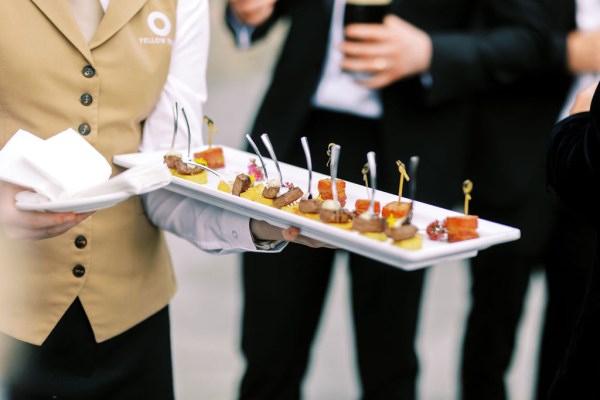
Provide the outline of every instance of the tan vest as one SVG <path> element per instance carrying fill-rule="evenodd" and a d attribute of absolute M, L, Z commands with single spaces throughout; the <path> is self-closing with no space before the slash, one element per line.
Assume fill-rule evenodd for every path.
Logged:
<path fill-rule="evenodd" d="M 175 30 L 176 0 L 126 0 L 112 1 L 91 42 L 87 44 L 65 0 L 23 0 L 3 2 L 0 18 L 0 148 L 19 127 L 46 138 L 69 127 L 81 132 L 88 141 L 111 162 L 114 154 L 136 152 L 141 139 L 142 125 L 158 98 L 167 76 Z M 49 240 L 25 242 L 8 239 L 0 230 L 0 330 L 18 339 L 35 344 L 42 343 L 77 296 L 81 299 L 98 343 L 125 331 L 164 307 L 175 293 L 175 280 L 164 239 L 158 229 L 149 223 L 138 197 L 134 197 L 114 207 L 100 211 L 63 235 Z M 122 172 L 113 166 L 113 173 Z M 85 270 L 84 276 L 75 272 Z M 167 33 L 168 21 L 172 28 Z M 72 168 L 85 168 L 84 164 Z"/>

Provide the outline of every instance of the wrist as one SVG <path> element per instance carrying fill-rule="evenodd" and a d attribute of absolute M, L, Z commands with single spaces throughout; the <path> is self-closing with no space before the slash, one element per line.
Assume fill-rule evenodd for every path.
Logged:
<path fill-rule="evenodd" d="M 251 236 L 255 246 L 259 250 L 271 250 L 280 245 L 284 240 L 283 235 L 280 228 L 274 226 L 264 221 L 250 219 L 249 225 Z"/>

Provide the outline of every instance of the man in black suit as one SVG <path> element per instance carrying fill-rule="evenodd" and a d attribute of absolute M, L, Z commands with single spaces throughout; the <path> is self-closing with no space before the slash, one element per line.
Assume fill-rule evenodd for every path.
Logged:
<path fill-rule="evenodd" d="M 413 154 L 421 157 L 417 200 L 449 208 L 461 200 L 460 184 L 465 178 L 465 164 L 473 118 L 472 94 L 499 85 L 511 82 L 544 64 L 547 37 L 546 22 L 536 0 L 429 1 L 417 0 L 392 1 L 389 15 L 382 24 L 349 26 L 342 34 L 340 13 L 344 2 L 316 0 L 229 0 L 229 22 L 242 47 L 263 37 L 279 17 L 291 19 L 290 30 L 253 128 L 255 134 L 268 133 L 280 159 L 299 166 L 305 163 L 299 140 L 304 135 L 309 138 L 317 170 L 325 172 L 327 143 L 334 142 L 342 146 L 339 177 L 359 182 L 367 151 L 373 150 L 377 153 L 380 189 L 395 193 L 398 181 L 396 160 L 407 161 Z M 245 255 L 243 268 L 244 304 L 242 347 L 248 365 L 239 391 L 241 398 L 294 399 L 301 397 L 301 386 L 330 278 L 333 254 L 331 250 L 306 251 L 290 245 L 282 258 Z M 406 272 L 351 254 L 350 259 L 351 288 L 358 366 L 364 399 L 415 399 L 418 362 L 414 346 L 424 271 Z M 372 74 L 357 84 L 347 72 Z"/>

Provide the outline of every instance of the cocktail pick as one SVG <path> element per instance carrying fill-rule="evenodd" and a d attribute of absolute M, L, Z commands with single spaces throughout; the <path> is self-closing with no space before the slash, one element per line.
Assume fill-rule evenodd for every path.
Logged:
<path fill-rule="evenodd" d="M 307 190 L 302 199 L 312 199 L 313 197 L 311 192 L 312 186 L 312 163 L 310 151 L 308 141 L 308 140 L 305 136 L 301 138 L 301 142 L 304 152 L 307 164 L 308 176 L 308 185 Z"/>
<path fill-rule="evenodd" d="M 256 144 L 248 133 L 245 136 L 249 143 L 252 148 L 259 159 L 261 163 L 265 178 L 268 183 L 269 179 L 268 172 L 263 158 Z"/>
<path fill-rule="evenodd" d="M 188 119 L 184 108 L 182 106 L 181 110 L 184 117 L 184 122 L 185 120 L 188 136 L 188 145 L 187 158 L 183 162 L 188 165 L 200 168 L 207 171 L 212 173 L 224 181 L 226 180 L 219 173 L 205 165 L 195 162 L 192 156 L 191 151 L 191 131 Z"/>
<path fill-rule="evenodd" d="M 275 153 L 272 145 L 270 141 L 269 137 L 267 133 L 262 133 L 261 138 L 270 155 L 271 158 L 275 164 L 277 170 L 279 175 L 279 178 L 280 188 L 283 187 L 283 180 L 281 170 Z"/>
<path fill-rule="evenodd" d="M 472 198 L 470 194 L 473 188 L 473 183 L 469 180 L 468 179 L 463 182 L 462 186 L 463 192 L 465 196 L 464 207 L 464 213 L 465 215 L 469 215 L 469 202 Z"/>
<path fill-rule="evenodd" d="M 396 163 L 400 174 L 399 193 L 398 195 L 399 197 L 398 201 L 400 202 L 402 198 L 403 186 L 404 180 L 409 181 L 410 179 L 406 171 L 404 163 L 402 163 L 399 159 Z"/>
<path fill-rule="evenodd" d="M 187 160 L 183 162 L 187 165 L 193 166 L 207 171 L 217 176 L 221 180 L 226 182 L 226 179 L 220 174 L 216 171 L 203 164 L 197 163 L 195 161 L 191 160 Z"/>
<path fill-rule="evenodd" d="M 191 132 L 189 122 L 184 108 L 182 106 L 181 110 L 183 114 L 186 125 L 188 136 L 188 144 L 187 149 L 188 151 L 187 156 L 187 160 L 189 161 L 193 161 L 193 159 L 191 155 Z"/>
<path fill-rule="evenodd" d="M 338 144 L 330 144 L 328 152 L 330 156 L 329 162 L 330 166 L 331 187 L 333 200 L 337 203 L 340 204 L 338 197 L 337 186 L 337 174 L 339 158 L 339 155 L 341 148 Z"/>
<path fill-rule="evenodd" d="M 218 133 L 213 120 L 207 116 L 203 116 L 203 120 L 207 125 L 209 130 L 208 135 L 208 148 L 210 149 L 212 146 L 213 133 Z"/>
<path fill-rule="evenodd" d="M 370 201 L 369 206 L 367 211 L 370 217 L 377 217 L 374 211 L 374 207 L 376 188 L 376 167 L 375 154 L 372 150 L 371 152 L 367 153 L 367 164 L 371 179 L 371 193 L 369 197 Z M 367 185 L 368 188 L 368 182 Z"/>
<path fill-rule="evenodd" d="M 170 151 L 171 153 L 174 152 L 175 143 L 178 130 L 178 117 L 179 113 L 178 104 L 176 101 L 173 106 L 173 110 L 174 128 L 171 146 Z"/>
<path fill-rule="evenodd" d="M 409 171 L 411 179 L 410 178 L 409 189 L 409 197 L 414 201 L 416 197 L 416 184 L 417 172 L 419 161 L 419 157 L 417 156 L 413 156 L 410 158 L 409 167 Z"/>

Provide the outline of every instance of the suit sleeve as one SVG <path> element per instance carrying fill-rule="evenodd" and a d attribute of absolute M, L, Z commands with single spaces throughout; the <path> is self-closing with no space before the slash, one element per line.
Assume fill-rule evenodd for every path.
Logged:
<path fill-rule="evenodd" d="M 473 10 L 471 27 L 463 32 L 429 32 L 433 46 L 433 55 L 430 71 L 433 83 L 427 94 L 427 100 L 432 103 L 443 101 L 471 92 L 488 89 L 498 84 L 511 83 L 545 65 L 548 61 L 551 43 L 549 10 L 536 0 L 483 0 Z"/>
<path fill-rule="evenodd" d="M 596 223 L 600 222 L 597 193 L 600 182 L 600 91 L 597 90 L 594 96 L 590 112 L 581 113 L 570 116 L 557 123 L 553 129 L 548 149 L 547 164 L 547 176 L 549 188 L 566 204 L 576 211 L 581 212 Z"/>

